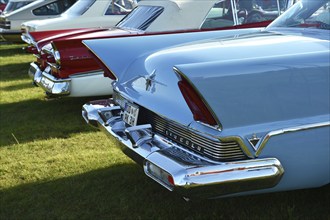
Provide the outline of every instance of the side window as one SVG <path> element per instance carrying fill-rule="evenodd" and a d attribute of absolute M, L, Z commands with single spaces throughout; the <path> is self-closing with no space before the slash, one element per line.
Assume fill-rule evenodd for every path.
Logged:
<path fill-rule="evenodd" d="M 215 28 L 227 27 L 237 25 L 256 23 L 266 21 L 271 21 L 278 17 L 281 13 L 285 11 L 288 5 L 288 0 L 222 0 L 214 5 L 207 16 L 202 26 L 202 29 Z"/>
<path fill-rule="evenodd" d="M 133 0 L 112 0 L 107 9 L 105 13 L 105 15 L 125 15 L 129 13 L 134 7 L 134 3 Z"/>
<path fill-rule="evenodd" d="M 116 26 L 116 27 L 129 29 L 140 30 L 145 31 L 151 24 L 164 10 L 164 8 L 159 6 L 153 6 L 142 5 L 135 7 L 132 12 L 126 15 Z"/>
<path fill-rule="evenodd" d="M 225 27 L 234 25 L 233 14 L 231 6 L 231 1 L 229 0 L 225 0 L 217 3 L 212 7 L 204 22 L 202 26 L 202 29 L 215 28 Z"/>
<path fill-rule="evenodd" d="M 61 14 L 69 8 L 76 0 L 58 0 L 33 10 L 33 14 L 38 16 L 51 15 L 59 15 Z"/>
<path fill-rule="evenodd" d="M 244 18 L 244 22 L 242 23 L 253 23 L 265 21 L 271 21 L 278 17 L 279 15 L 285 11 L 288 5 L 288 0 L 256 0 L 252 5 L 251 1 L 252 2 L 251 0 L 249 5 L 249 1 L 245 0 L 240 0 L 239 5 L 240 9 L 246 9 L 247 13 L 245 17 Z"/>

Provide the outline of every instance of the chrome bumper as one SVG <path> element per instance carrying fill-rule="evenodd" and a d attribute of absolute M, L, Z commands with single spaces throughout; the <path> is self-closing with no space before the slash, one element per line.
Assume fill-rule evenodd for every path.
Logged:
<path fill-rule="evenodd" d="M 53 76 L 50 73 L 49 75 L 50 69 L 49 65 L 44 71 L 41 71 L 39 67 L 36 63 L 32 62 L 28 71 L 29 78 L 30 77 L 33 81 L 33 82 L 36 86 L 40 86 L 43 89 L 49 94 L 59 96 L 65 96 L 70 94 L 70 85 L 71 79 L 58 79 Z"/>
<path fill-rule="evenodd" d="M 187 150 L 169 141 L 165 138 L 152 132 L 151 125 L 147 124 L 130 127 L 125 124 L 121 117 L 121 109 L 112 102 L 112 99 L 93 101 L 84 105 L 82 109 L 82 115 L 86 122 L 92 126 L 100 128 L 120 142 L 120 146 L 123 152 L 138 163 L 143 166 L 145 174 L 150 177 L 169 190 L 178 192 L 185 197 L 211 198 L 250 191 L 270 188 L 275 186 L 280 180 L 284 172 L 284 170 L 279 160 L 274 158 L 251 159 L 247 160 L 219 163 L 208 159 Z"/>

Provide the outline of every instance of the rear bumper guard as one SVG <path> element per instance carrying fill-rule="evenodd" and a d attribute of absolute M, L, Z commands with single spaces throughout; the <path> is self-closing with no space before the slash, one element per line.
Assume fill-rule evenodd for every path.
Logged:
<path fill-rule="evenodd" d="M 280 180 L 284 172 L 284 170 L 279 160 L 275 158 L 252 159 L 219 163 L 208 159 L 187 150 L 179 146 L 163 137 L 152 132 L 151 125 L 147 124 L 130 127 L 125 124 L 121 117 L 121 109 L 113 103 L 111 99 L 90 102 L 84 105 L 82 111 L 82 116 L 88 124 L 101 129 L 106 133 L 120 142 L 120 146 L 123 152 L 143 167 L 145 174 L 169 190 L 178 192 L 185 197 L 211 198 L 249 191 L 270 188 L 275 186 Z"/>
<path fill-rule="evenodd" d="M 52 95 L 62 96 L 66 96 L 70 94 L 70 89 L 71 79 L 58 79 L 47 72 L 51 71 L 49 65 L 43 72 L 36 63 L 31 63 L 30 66 L 28 73 L 29 77 L 33 80 L 33 84 L 39 86 L 43 89 L 48 93 Z"/>

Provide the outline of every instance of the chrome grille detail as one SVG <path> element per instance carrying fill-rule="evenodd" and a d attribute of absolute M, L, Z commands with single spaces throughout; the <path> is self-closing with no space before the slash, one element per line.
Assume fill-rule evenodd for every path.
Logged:
<path fill-rule="evenodd" d="M 11 22 L 6 20 L 5 18 L 0 18 L 0 28 L 5 29 L 10 29 L 11 25 Z"/>
<path fill-rule="evenodd" d="M 222 142 L 218 139 L 202 135 L 187 129 L 174 122 L 165 119 L 144 108 L 140 107 L 140 112 L 138 124 L 151 124 L 153 131 L 162 135 L 166 137 L 176 143 L 186 148 L 204 156 L 210 159 L 218 161 L 229 161 L 241 159 L 247 159 L 246 155 L 243 152 L 237 142 Z"/>

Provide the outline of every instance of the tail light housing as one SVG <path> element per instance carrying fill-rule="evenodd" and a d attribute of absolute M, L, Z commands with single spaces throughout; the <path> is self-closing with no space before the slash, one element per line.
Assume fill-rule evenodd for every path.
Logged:
<path fill-rule="evenodd" d="M 37 48 L 33 45 L 28 45 L 30 46 L 25 47 L 25 51 L 28 53 L 35 54 L 36 56 L 39 52 Z"/>
<path fill-rule="evenodd" d="M 46 59 L 48 63 L 56 63 L 56 61 L 53 55 L 47 55 Z"/>
<path fill-rule="evenodd" d="M 213 126 L 219 125 L 218 124 L 213 115 L 209 110 L 207 106 L 202 99 L 199 93 L 197 93 L 193 86 L 188 82 L 186 78 L 182 77 L 182 75 L 177 70 L 174 71 L 179 74 L 181 79 L 178 83 L 178 86 L 183 96 L 193 115 L 195 121 L 199 121 L 206 124 Z"/>
<path fill-rule="evenodd" d="M 170 190 L 172 190 L 175 185 L 174 179 L 172 175 L 166 171 L 159 167 L 149 161 L 145 161 L 145 173 L 163 185 Z"/>

